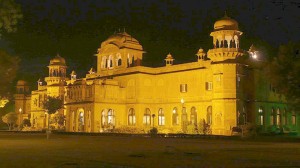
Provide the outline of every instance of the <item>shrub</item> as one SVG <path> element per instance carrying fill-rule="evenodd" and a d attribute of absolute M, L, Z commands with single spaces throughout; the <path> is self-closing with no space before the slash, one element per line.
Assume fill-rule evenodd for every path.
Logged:
<path fill-rule="evenodd" d="M 158 131 L 158 130 L 155 126 L 154 128 L 150 129 L 149 134 L 152 135 L 157 135 Z"/>

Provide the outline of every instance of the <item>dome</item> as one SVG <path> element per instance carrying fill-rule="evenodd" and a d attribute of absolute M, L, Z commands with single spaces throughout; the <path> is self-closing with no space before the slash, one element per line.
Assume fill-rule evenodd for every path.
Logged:
<path fill-rule="evenodd" d="M 219 20 L 215 22 L 214 27 L 215 30 L 238 30 L 238 22 L 233 19 L 232 19 L 225 14 L 225 16 Z"/>
<path fill-rule="evenodd" d="M 113 45 L 120 49 L 124 48 L 128 48 L 136 50 L 140 50 L 142 51 L 143 49 L 138 40 L 137 40 L 130 35 L 126 32 L 118 32 L 120 33 L 116 33 L 109 37 L 108 39 L 101 43 L 101 46 L 99 50 L 97 51 L 100 53 L 105 51 L 106 46 Z"/>
<path fill-rule="evenodd" d="M 22 80 L 18 80 L 17 82 L 17 86 L 23 86 L 28 85 L 26 81 Z"/>
<path fill-rule="evenodd" d="M 65 60 L 64 58 L 58 55 L 56 57 L 50 60 L 50 65 L 61 65 L 65 66 L 66 65 Z"/>

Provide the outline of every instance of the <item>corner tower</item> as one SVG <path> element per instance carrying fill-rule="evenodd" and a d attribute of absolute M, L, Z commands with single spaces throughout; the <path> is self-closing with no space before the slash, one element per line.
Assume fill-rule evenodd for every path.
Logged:
<path fill-rule="evenodd" d="M 113 35 L 108 38 L 108 39 L 101 43 L 101 45 L 96 55 L 97 57 L 97 72 L 99 73 L 103 71 L 112 70 L 117 70 L 130 67 L 136 66 L 140 66 L 142 61 L 143 53 L 144 53 L 143 48 L 137 40 L 127 33 L 125 32 L 121 32 Z"/>
<path fill-rule="evenodd" d="M 231 129 L 239 124 L 239 118 L 240 114 L 245 112 L 245 103 L 243 99 L 238 94 L 242 89 L 240 85 L 243 76 L 241 70 L 242 66 L 237 62 L 237 58 L 244 55 L 244 50 L 239 48 L 240 44 L 240 38 L 242 33 L 238 28 L 238 22 L 232 19 L 225 14 L 225 16 L 219 20 L 216 21 L 214 25 L 214 31 L 210 34 L 213 38 L 213 44 L 214 48 L 208 51 L 207 56 L 211 61 L 211 68 L 213 88 L 212 104 L 213 118 L 212 126 L 213 134 L 230 135 Z"/>

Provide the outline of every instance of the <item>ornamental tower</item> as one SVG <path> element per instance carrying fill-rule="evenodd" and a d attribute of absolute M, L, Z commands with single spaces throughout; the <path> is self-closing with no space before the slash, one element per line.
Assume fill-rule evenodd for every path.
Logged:
<path fill-rule="evenodd" d="M 219 20 L 215 22 L 213 32 L 210 34 L 213 38 L 213 44 L 214 48 L 208 51 L 207 56 L 211 61 L 212 85 L 213 83 L 212 112 L 213 110 L 212 122 L 213 134 L 230 134 L 232 127 L 236 127 L 239 123 L 239 118 L 246 113 L 245 105 L 245 101 L 239 96 L 239 92 L 242 91 L 241 83 L 242 81 L 242 66 L 237 63 L 237 58 L 244 54 L 244 50 L 239 48 L 240 44 L 240 38 L 242 33 L 238 28 L 238 24 L 235 20 L 228 17 L 225 12 L 225 16 Z M 246 119 L 243 120 L 246 122 Z"/>
<path fill-rule="evenodd" d="M 135 66 L 137 66 L 141 65 L 141 61 L 144 53 L 143 48 L 137 40 L 130 35 L 124 31 L 125 32 L 122 32 L 116 33 L 108 38 L 108 39 L 101 43 L 101 45 L 96 55 L 97 57 L 97 71 L 98 73 L 102 72 L 106 72 L 109 70 L 118 70 Z"/>
<path fill-rule="evenodd" d="M 57 56 L 50 60 L 50 63 L 48 67 L 49 69 L 49 76 L 45 78 L 45 80 L 47 83 L 47 95 L 56 97 L 59 96 L 63 96 L 64 94 L 64 87 L 66 79 L 66 67 L 67 69 L 66 63 L 64 58 L 58 55 Z"/>
<path fill-rule="evenodd" d="M 240 37 L 243 33 L 238 29 L 238 24 L 235 20 L 228 17 L 225 12 L 225 16 L 219 20 L 215 22 L 214 27 L 214 31 L 209 35 L 213 37 L 213 44 L 214 48 L 208 51 L 208 58 L 209 58 L 214 62 L 219 61 L 223 61 L 229 59 L 234 59 L 238 57 L 243 55 L 244 51 L 239 48 L 240 44 Z"/>

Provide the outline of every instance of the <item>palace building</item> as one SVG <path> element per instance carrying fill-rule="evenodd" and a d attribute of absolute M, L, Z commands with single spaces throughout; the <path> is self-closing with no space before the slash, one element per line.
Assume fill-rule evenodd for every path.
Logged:
<path fill-rule="evenodd" d="M 22 117 L 30 119 L 33 128 L 47 128 L 47 115 L 42 103 L 50 96 L 61 97 L 64 101 L 65 108 L 58 112 L 65 116 L 65 131 L 70 132 L 108 132 L 116 130 L 134 130 L 138 133 L 147 133 L 151 128 L 156 127 L 159 133 L 202 133 L 203 125 L 207 125 L 213 134 L 220 135 L 231 135 L 233 128 L 250 123 L 259 127 L 262 132 L 276 130 L 295 131 L 299 130 L 299 118 L 295 112 L 288 107 L 284 98 L 278 95 L 264 75 L 262 69 L 263 63 L 259 63 L 250 56 L 255 52 L 248 52 L 240 48 L 240 39 L 243 33 L 239 29 L 237 22 L 226 15 L 214 23 L 214 29 L 211 33 L 213 48 L 206 51 L 200 48 L 196 55 L 198 61 L 173 65 L 174 58 L 170 53 L 165 56 L 165 67 L 148 67 L 142 66 L 143 55 L 145 51 L 137 39 L 125 32 L 115 33 L 102 43 L 95 55 L 97 59 L 97 70 L 91 69 L 84 78 L 77 78 L 75 70 L 68 79 L 66 72 L 67 66 L 64 58 L 57 56 L 50 61 L 49 67 L 49 76 L 44 79 L 38 81 L 38 89 L 29 93 L 25 81 L 18 81 L 17 86 L 17 92 L 15 96 L 16 113 L 22 112 Z"/>

